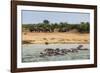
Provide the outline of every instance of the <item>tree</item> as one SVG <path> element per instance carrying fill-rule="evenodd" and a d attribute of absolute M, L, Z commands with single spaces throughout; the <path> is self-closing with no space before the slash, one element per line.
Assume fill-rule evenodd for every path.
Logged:
<path fill-rule="evenodd" d="M 87 22 L 88 23 L 81 22 L 80 26 L 79 27 L 79 32 L 89 32 L 89 23 Z"/>
<path fill-rule="evenodd" d="M 56 32 L 54 31 L 59 32 L 67 32 L 74 29 L 78 30 L 80 33 L 89 33 L 90 27 L 90 23 L 88 22 L 82 22 L 79 24 L 69 24 L 66 22 L 54 23 L 50 23 L 49 20 L 44 20 L 43 23 L 31 24 L 23 24 L 22 27 L 24 31 L 27 30 L 29 30 L 31 32 Z"/>
<path fill-rule="evenodd" d="M 45 24 L 49 24 L 49 21 L 48 20 L 44 20 L 43 23 Z"/>

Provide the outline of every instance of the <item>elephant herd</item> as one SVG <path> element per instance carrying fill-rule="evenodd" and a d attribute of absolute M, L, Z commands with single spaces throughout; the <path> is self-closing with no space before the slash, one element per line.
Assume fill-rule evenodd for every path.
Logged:
<path fill-rule="evenodd" d="M 31 32 L 51 32 L 51 30 L 49 29 L 44 29 L 40 28 L 36 29 L 35 28 L 33 29 L 28 30 Z"/>
<path fill-rule="evenodd" d="M 80 51 L 78 50 L 88 50 L 88 48 L 83 48 L 82 49 L 83 45 L 80 45 L 76 48 L 65 49 L 55 48 L 57 49 L 47 48 L 43 50 L 45 51 L 41 52 L 40 53 L 40 57 L 53 56 L 61 55 L 65 55 L 69 53 L 76 53 Z"/>
<path fill-rule="evenodd" d="M 57 29 L 45 28 L 46 29 L 40 28 L 36 29 L 38 28 L 33 28 L 28 30 L 31 32 L 68 32 L 70 30 L 65 28 Z"/>

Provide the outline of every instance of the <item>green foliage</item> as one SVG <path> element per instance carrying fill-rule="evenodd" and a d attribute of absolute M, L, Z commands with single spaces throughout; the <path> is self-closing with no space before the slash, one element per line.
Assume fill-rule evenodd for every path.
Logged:
<path fill-rule="evenodd" d="M 44 20 L 43 23 L 45 24 L 49 24 L 49 21 L 48 20 Z"/>
<path fill-rule="evenodd" d="M 86 23 L 82 22 L 79 27 L 79 29 L 78 27 L 79 32 L 89 32 L 89 27 L 90 29 L 89 25 L 90 26 L 88 22 Z"/>
<path fill-rule="evenodd" d="M 64 22 L 58 23 L 51 23 L 47 20 L 44 20 L 43 23 L 33 24 L 23 24 L 22 27 L 23 28 L 26 30 L 29 30 L 31 32 L 55 32 L 56 29 L 56 32 L 67 32 L 71 30 L 76 29 L 78 32 L 83 33 L 89 33 L 90 27 L 89 29 L 90 25 L 89 22 L 82 22 L 79 24 L 69 24 L 65 22 L 64 24 Z"/>

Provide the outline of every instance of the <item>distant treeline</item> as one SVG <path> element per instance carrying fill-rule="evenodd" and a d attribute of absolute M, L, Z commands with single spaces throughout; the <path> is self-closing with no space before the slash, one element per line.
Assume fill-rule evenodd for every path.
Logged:
<path fill-rule="evenodd" d="M 90 26 L 89 22 L 82 22 L 79 24 L 70 24 L 66 22 L 55 23 L 51 23 L 47 20 L 44 20 L 43 23 L 31 24 L 22 24 L 22 28 L 24 32 L 25 31 L 27 30 L 31 32 L 66 32 L 70 31 L 74 29 L 81 33 L 89 33 Z"/>

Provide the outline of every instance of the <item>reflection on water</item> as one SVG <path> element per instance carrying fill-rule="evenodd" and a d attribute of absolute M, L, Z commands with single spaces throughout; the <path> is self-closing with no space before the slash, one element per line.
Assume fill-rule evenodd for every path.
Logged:
<path fill-rule="evenodd" d="M 50 48 L 54 49 L 58 48 L 62 49 L 66 49 L 77 48 L 80 44 L 47 44 L 49 45 L 41 44 L 26 44 L 22 45 L 22 62 L 37 62 L 52 61 L 57 61 L 72 60 L 76 60 L 89 59 L 90 57 L 90 49 L 89 44 L 81 44 L 82 45 L 84 46 L 81 48 L 85 49 L 83 48 L 88 48 L 88 50 L 78 50 L 78 52 L 73 52 L 75 53 L 71 52 L 70 52 L 64 55 L 49 56 L 40 57 L 40 52 L 43 52 L 46 48 Z"/>

